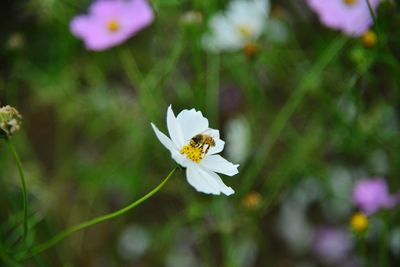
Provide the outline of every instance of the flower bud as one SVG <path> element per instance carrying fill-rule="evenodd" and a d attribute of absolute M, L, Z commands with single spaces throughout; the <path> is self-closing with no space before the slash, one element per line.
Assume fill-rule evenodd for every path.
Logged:
<path fill-rule="evenodd" d="M 0 108 L 0 138 L 8 138 L 10 137 L 16 132 L 20 129 L 21 121 L 22 121 L 22 117 L 16 109 L 8 105 Z"/>
<path fill-rule="evenodd" d="M 257 192 L 252 192 L 248 194 L 247 194 L 243 200 L 242 201 L 243 206 L 248 209 L 254 209 L 258 207 L 261 203 L 262 199 L 261 195 Z"/>
<path fill-rule="evenodd" d="M 375 32 L 370 30 L 366 32 L 361 36 L 361 40 L 364 46 L 368 48 L 374 47 L 376 45 L 377 41 L 377 36 Z"/>

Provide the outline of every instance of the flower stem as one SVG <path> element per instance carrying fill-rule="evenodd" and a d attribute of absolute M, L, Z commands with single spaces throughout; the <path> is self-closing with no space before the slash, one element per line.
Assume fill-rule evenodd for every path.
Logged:
<path fill-rule="evenodd" d="M 24 241 L 27 236 L 28 232 L 28 221 L 27 223 L 28 217 L 28 202 L 26 186 L 24 172 L 23 170 L 21 161 L 17 152 L 10 138 L 7 138 L 6 141 L 11 151 L 18 168 L 19 173 L 22 187 L 23 203 L 23 209 L 24 217 L 23 230 L 24 228 L 23 235 L 23 239 Z"/>
<path fill-rule="evenodd" d="M 179 167 L 175 167 L 159 185 L 151 191 L 141 198 L 121 209 L 111 213 L 97 217 L 88 221 L 79 224 L 71 227 L 61 232 L 49 240 L 44 243 L 40 244 L 36 246 L 27 254 L 22 257 L 22 260 L 25 260 L 46 250 L 52 247 L 67 237 L 74 233 L 84 229 L 102 222 L 107 221 L 122 215 L 126 213 L 130 210 L 134 208 L 149 198 L 159 191 L 167 182 L 173 174 Z"/>
<path fill-rule="evenodd" d="M 212 123 L 216 126 L 218 115 L 218 108 L 219 88 L 219 84 L 220 60 L 218 55 L 213 54 L 209 53 L 207 56 L 207 84 L 206 89 L 207 87 L 206 95 L 207 101 L 206 105 L 210 111 Z"/>
<path fill-rule="evenodd" d="M 375 29 L 379 46 L 381 43 L 380 32 L 379 27 L 374 9 L 371 4 L 370 1 L 371 0 L 365 0 L 367 4 L 369 12 L 373 21 L 373 25 Z"/>
<path fill-rule="evenodd" d="M 387 217 L 385 213 L 383 213 L 382 216 L 382 226 L 380 239 L 379 254 L 379 266 L 389 266 L 388 263 L 388 252 L 389 254 L 388 247 L 388 239 L 389 233 Z"/>
<path fill-rule="evenodd" d="M 13 259 L 6 254 L 2 252 L 0 252 L 0 259 L 1 259 L 0 263 L 2 263 L 2 262 L 6 264 L 7 264 L 7 266 L 17 267 L 21 267 L 23 265 L 21 265 Z"/>
<path fill-rule="evenodd" d="M 370 0 L 365 0 L 368 6 L 369 11 L 374 24 L 376 23 L 376 16 L 373 8 L 370 2 Z"/>
<path fill-rule="evenodd" d="M 118 51 L 119 53 L 119 57 L 122 65 L 126 73 L 128 78 L 132 84 L 138 86 L 142 80 L 143 79 L 143 75 L 141 72 L 131 51 L 128 47 L 124 47 Z"/>

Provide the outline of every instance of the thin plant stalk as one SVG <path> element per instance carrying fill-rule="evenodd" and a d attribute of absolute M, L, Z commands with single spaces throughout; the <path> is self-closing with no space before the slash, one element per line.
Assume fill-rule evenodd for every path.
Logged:
<path fill-rule="evenodd" d="M 374 23 L 375 25 L 376 21 L 376 16 L 373 8 L 370 2 L 370 0 L 365 0 L 368 6 L 369 11 L 371 16 Z"/>
<path fill-rule="evenodd" d="M 218 55 L 213 54 L 209 53 L 207 56 L 207 92 L 206 90 L 207 96 L 207 107 L 210 109 L 211 119 L 214 125 L 218 124 L 217 123 L 218 113 L 218 108 L 219 88 L 220 88 L 219 84 L 220 60 Z"/>
<path fill-rule="evenodd" d="M 21 182 L 22 187 L 23 203 L 23 218 L 24 216 L 23 222 L 23 240 L 25 240 L 28 234 L 28 199 L 26 185 L 24 173 L 21 161 L 17 152 L 11 140 L 12 139 L 7 138 L 6 141 L 12 153 L 14 159 L 17 165 Z"/>
<path fill-rule="evenodd" d="M 13 259 L 8 256 L 9 255 L 2 253 L 4 252 L 0 252 L 0 258 L 3 262 L 7 264 L 7 266 L 14 267 L 22 267 L 22 265 L 21 265 Z M 1 260 L 0 262 L 1 264 Z"/>
<path fill-rule="evenodd" d="M 71 227 L 59 233 L 49 240 L 32 248 L 30 252 L 29 252 L 20 259 L 25 260 L 36 255 L 41 253 L 50 248 L 54 246 L 65 238 L 75 233 L 84 229 L 92 226 L 115 218 L 121 216 L 145 201 L 156 193 L 167 183 L 170 178 L 178 168 L 178 165 L 170 172 L 158 186 L 144 196 L 125 207 L 121 209 L 111 213 L 97 217 L 93 219 L 87 221 Z"/>
<path fill-rule="evenodd" d="M 381 43 L 380 33 L 379 26 L 377 23 L 377 20 L 375 12 L 370 2 L 370 0 L 365 0 L 367 4 L 369 12 L 373 21 L 373 25 L 375 29 L 378 41 L 379 46 Z"/>
<path fill-rule="evenodd" d="M 382 226 L 380 239 L 379 254 L 379 266 L 384 266 L 382 267 L 388 266 L 388 252 L 389 254 L 388 247 L 388 240 L 389 232 L 387 218 L 386 214 L 383 214 Z"/>

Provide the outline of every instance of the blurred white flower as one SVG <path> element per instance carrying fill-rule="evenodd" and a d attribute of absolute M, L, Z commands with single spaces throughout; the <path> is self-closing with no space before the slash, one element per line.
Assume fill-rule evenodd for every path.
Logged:
<path fill-rule="evenodd" d="M 325 196 L 325 200 L 321 202 L 322 206 L 322 211 L 327 219 L 331 222 L 336 222 L 347 219 L 351 215 L 353 207 L 349 204 L 351 201 L 351 194 L 353 185 L 355 180 L 351 170 L 345 167 L 340 165 L 336 165 L 331 169 L 331 173 L 326 181 L 327 189 L 329 190 L 328 195 Z"/>
<path fill-rule="evenodd" d="M 390 248 L 392 252 L 396 257 L 400 257 L 400 228 L 398 227 L 394 229 L 393 229 L 390 234 L 390 238 L 389 245 L 390 243 Z"/>
<path fill-rule="evenodd" d="M 204 266 L 196 255 L 194 249 L 199 238 L 198 233 L 195 229 L 189 228 L 182 228 L 174 232 L 175 238 L 175 244 L 169 252 L 166 258 L 166 267 L 186 267 L 188 266 L 193 267 L 200 267 Z"/>
<path fill-rule="evenodd" d="M 241 163 L 246 159 L 249 153 L 250 149 L 250 140 L 251 136 L 249 122 L 243 117 L 238 117 L 228 121 L 226 127 L 226 150 L 228 159 L 232 160 L 232 161 Z"/>
<path fill-rule="evenodd" d="M 261 35 L 266 25 L 270 6 L 268 0 L 238 0 L 230 2 L 226 12 L 221 12 L 212 17 L 209 23 L 210 27 L 210 32 L 204 36 L 202 40 L 204 48 L 214 52 L 218 52 L 223 50 L 232 51 L 243 48 L 247 45 L 254 45 L 254 43 Z"/>
<path fill-rule="evenodd" d="M 292 200 L 288 200 L 290 201 L 285 201 L 280 211 L 277 223 L 278 230 L 281 236 L 290 250 L 296 254 L 305 254 L 308 250 L 311 244 L 312 239 L 311 238 L 313 232 L 312 228 L 310 224 L 307 220 L 306 207 L 303 203 L 299 203 Z"/>
<path fill-rule="evenodd" d="M 291 250 L 295 253 L 300 255 L 307 253 L 311 245 L 312 241 L 313 230 L 312 226 L 308 221 L 307 214 L 307 210 L 310 204 L 320 198 L 319 184 L 310 178 L 305 180 L 296 188 L 290 192 L 283 202 L 278 216 L 277 225 L 277 229 L 283 239 Z"/>
<path fill-rule="evenodd" d="M 150 237 L 147 231 L 143 228 L 135 225 L 131 225 L 124 229 L 119 238 L 118 245 L 118 251 L 121 256 L 126 260 L 136 260 L 145 253 L 150 245 Z"/>
<path fill-rule="evenodd" d="M 151 124 L 156 135 L 162 144 L 171 152 L 171 156 L 177 163 L 186 168 L 186 174 L 188 183 L 194 187 L 197 191 L 205 193 L 218 195 L 222 193 L 226 195 L 230 195 L 234 193 L 233 189 L 225 185 L 216 172 L 230 176 L 237 174 L 239 165 L 233 164 L 217 154 L 223 150 L 225 142 L 220 139 L 219 131 L 214 129 L 209 128 L 209 121 L 203 116 L 201 112 L 194 109 L 181 111 L 176 118 L 170 105 L 167 112 L 167 125 L 170 138 L 165 135 L 152 123 Z"/>

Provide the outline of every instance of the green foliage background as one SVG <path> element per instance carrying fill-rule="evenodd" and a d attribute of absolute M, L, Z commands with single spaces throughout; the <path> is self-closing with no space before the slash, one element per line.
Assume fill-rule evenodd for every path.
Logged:
<path fill-rule="evenodd" d="M 167 258 L 175 248 L 187 243 L 191 252 L 203 266 L 294 266 L 299 260 L 278 238 L 273 225 L 285 194 L 309 176 L 326 185 L 330 182 L 332 169 L 336 166 L 348 168 L 356 181 L 362 176 L 385 176 L 393 193 L 399 190 L 400 156 L 399 120 L 400 116 L 400 6 L 393 1 L 385 1 L 380 6 L 375 29 L 379 37 L 379 43 L 371 48 L 364 47 L 359 39 L 349 38 L 321 26 L 316 17 L 301 0 L 271 1 L 284 12 L 272 13 L 288 27 L 287 43 L 274 43 L 265 35 L 259 42 L 260 52 L 250 60 L 242 52 L 215 54 L 207 53 L 201 47 L 201 34 L 207 30 L 207 18 L 226 6 L 227 1 L 152 0 L 156 18 L 154 23 L 122 45 L 102 53 L 85 50 L 81 41 L 74 38 L 69 31 L 69 21 L 77 14 L 86 12 L 89 1 L 20 0 L 5 2 L 1 12 L 0 31 L 1 36 L 0 98 L 2 103 L 17 107 L 23 116 L 23 129 L 13 139 L 20 154 L 26 172 L 30 203 L 29 216 L 30 233 L 26 246 L 43 242 L 66 227 L 120 208 L 138 198 L 156 186 L 174 166 L 174 162 L 156 138 L 150 126 L 152 121 L 164 131 L 167 105 L 172 104 L 176 113 L 183 109 L 196 108 L 209 118 L 212 128 L 220 128 L 224 137 L 227 120 L 243 116 L 249 121 L 251 150 L 236 176 L 222 179 L 237 192 L 231 197 L 206 195 L 196 192 L 185 180 L 184 170 L 177 172 L 162 191 L 127 215 L 75 234 L 22 266 L 164 266 Z M 22 205 L 17 168 L 7 147 L 0 142 L 0 206 L 1 252 L 24 250 L 18 242 L 22 229 Z M 149 231 L 152 240 L 149 249 L 138 259 L 126 261 L 118 253 L 118 239 L 124 229 L 133 223 Z M 203 13 L 203 23 L 190 25 L 182 24 L 181 17 L 189 9 Z M 257 252 L 253 262 L 241 259 L 241 246 L 250 240 Z M 251 191 L 261 194 L 261 204 L 250 209 L 243 206 L 243 200 Z M 378 260 L 377 248 L 388 246 L 380 241 L 369 245 L 368 259 L 374 267 Z M 392 210 L 385 218 L 388 228 L 399 224 L 399 208 Z M 325 220 L 319 206 L 311 211 L 313 224 L 317 225 Z M 383 157 L 388 167 L 382 171 L 370 158 L 377 153 Z M 399 263 L 400 259 L 390 254 L 388 265 Z M 332 218 L 335 224 L 347 226 L 348 221 Z M 180 240 L 185 236 L 194 236 L 194 240 Z M 318 190 L 326 191 L 327 186 L 322 186 Z"/>

